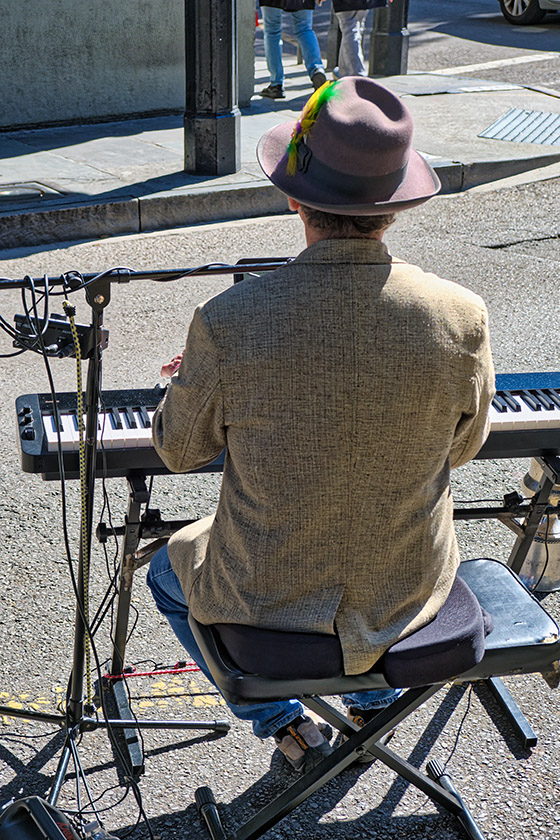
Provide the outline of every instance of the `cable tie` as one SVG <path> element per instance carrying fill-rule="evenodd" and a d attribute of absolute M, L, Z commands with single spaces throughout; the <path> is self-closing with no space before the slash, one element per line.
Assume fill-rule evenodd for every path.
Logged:
<path fill-rule="evenodd" d="M 127 668 L 120 674 L 105 674 L 105 679 L 110 680 L 126 679 L 128 678 L 135 677 L 156 676 L 170 674 L 176 674 L 200 671 L 200 668 L 195 663 L 185 664 L 185 667 L 174 667 L 166 669 L 140 672 L 136 671 L 129 672 Z"/>

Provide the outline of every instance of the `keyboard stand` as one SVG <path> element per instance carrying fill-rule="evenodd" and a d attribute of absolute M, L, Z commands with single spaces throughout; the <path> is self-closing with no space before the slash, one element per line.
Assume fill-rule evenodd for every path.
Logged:
<path fill-rule="evenodd" d="M 101 688 L 111 696 L 113 708 L 121 721 L 130 721 L 133 717 L 125 684 L 124 667 L 133 579 L 134 572 L 147 563 L 159 548 L 167 542 L 166 537 L 190 521 L 170 522 L 168 527 L 162 527 L 159 520 L 153 524 L 159 538 L 139 553 L 138 546 L 140 539 L 154 535 L 141 513 L 141 507 L 149 501 L 149 494 L 144 476 L 127 477 L 129 488 L 128 507 L 123 528 L 98 530 L 98 537 L 103 543 L 109 534 L 122 535 L 121 553 L 116 616 L 110 673 L 104 680 Z M 225 733 L 231 728 L 227 720 L 209 721 L 139 721 L 139 727 L 144 728 L 203 730 Z M 137 779 L 144 771 L 142 748 L 137 727 L 124 730 L 124 740 L 129 762 L 129 772 Z"/>

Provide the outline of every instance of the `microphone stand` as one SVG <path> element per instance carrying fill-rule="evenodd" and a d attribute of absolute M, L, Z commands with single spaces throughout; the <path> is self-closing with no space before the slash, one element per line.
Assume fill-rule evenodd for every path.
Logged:
<path fill-rule="evenodd" d="M 237 266 L 215 265 L 183 270 L 141 272 L 119 269 L 100 274 L 80 276 L 85 288 L 86 298 L 91 310 L 91 329 L 94 340 L 94 348 L 89 357 L 85 396 L 86 429 L 84 474 L 85 496 L 81 513 L 73 656 L 69 695 L 65 713 L 51 713 L 0 706 L 0 714 L 49 724 L 57 723 L 66 730 L 66 736 L 47 800 L 50 805 L 55 806 L 65 779 L 70 759 L 76 752 L 76 741 L 83 732 L 99 729 L 115 730 L 162 729 L 202 729 L 225 733 L 231 728 L 228 720 L 202 721 L 179 721 L 123 719 L 99 719 L 92 716 L 95 711 L 84 704 L 84 670 L 86 663 L 86 647 L 90 630 L 87 624 L 86 603 L 89 583 L 97 452 L 97 434 L 99 415 L 98 399 L 102 366 L 102 338 L 103 314 L 110 301 L 111 282 L 127 282 L 133 279 L 148 279 L 165 282 L 193 275 L 234 274 L 234 281 L 242 279 L 245 273 L 267 271 L 284 264 L 286 259 L 241 260 Z M 65 277 L 50 278 L 46 276 L 32 281 L 27 278 L 20 280 L 0 279 L 0 289 L 29 288 L 32 282 L 36 288 L 64 285 Z M 126 768 L 128 775 L 140 775 L 144 767 L 136 765 Z M 29 804 L 27 799 L 22 801 L 24 805 Z"/>

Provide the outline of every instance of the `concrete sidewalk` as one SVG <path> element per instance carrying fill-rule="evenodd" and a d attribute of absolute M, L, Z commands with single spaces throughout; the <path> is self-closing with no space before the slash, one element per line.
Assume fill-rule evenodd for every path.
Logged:
<path fill-rule="evenodd" d="M 284 199 L 262 174 L 255 157 L 256 142 L 266 129 L 282 121 L 295 121 L 312 90 L 304 68 L 286 61 L 286 99 L 272 101 L 255 94 L 250 107 L 241 111 L 241 171 L 221 177 L 191 176 L 183 173 L 183 121 L 180 115 L 109 123 L 0 133 L 0 249 L 52 242 L 151 231 L 218 220 L 236 219 L 282 212 L 287 208 Z M 560 121 L 560 92 L 432 73 L 385 78 L 382 82 L 405 98 L 416 123 L 414 144 L 436 168 L 446 192 L 454 192 L 530 170 L 550 167 L 550 174 L 560 174 L 560 143 L 560 131 L 552 145 L 482 138 L 478 135 L 512 109 L 554 114 L 553 122 Z M 256 92 L 269 83 L 264 60 L 256 58 Z"/>

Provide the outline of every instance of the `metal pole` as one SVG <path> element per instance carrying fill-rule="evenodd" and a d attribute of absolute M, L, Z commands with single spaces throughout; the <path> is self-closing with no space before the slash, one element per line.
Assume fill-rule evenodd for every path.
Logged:
<path fill-rule="evenodd" d="M 394 0 L 385 8 L 375 8 L 374 12 L 373 27 L 370 42 L 369 75 L 373 77 L 399 75 L 407 74 L 408 58 L 409 32 L 407 28 L 408 18 L 409 0 Z"/>
<path fill-rule="evenodd" d="M 184 123 L 184 168 L 187 173 L 205 175 L 224 175 L 236 172 L 240 169 L 240 114 L 237 103 L 238 90 L 237 73 L 237 0 L 185 0 L 186 97 Z"/>

